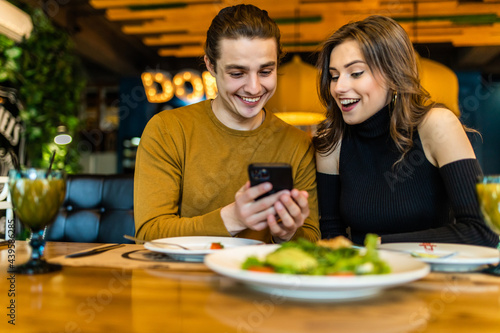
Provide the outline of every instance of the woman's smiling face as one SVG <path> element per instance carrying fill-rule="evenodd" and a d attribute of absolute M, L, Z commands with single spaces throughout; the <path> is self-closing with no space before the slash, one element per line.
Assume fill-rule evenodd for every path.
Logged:
<path fill-rule="evenodd" d="M 389 103 L 391 95 L 387 85 L 381 73 L 373 73 L 365 60 L 358 43 L 354 40 L 347 40 L 336 46 L 331 52 L 329 68 L 331 76 L 330 91 L 338 106 L 342 113 L 344 121 L 350 125 L 358 124 L 363 122 L 372 116 Z"/>
<path fill-rule="evenodd" d="M 213 110 L 218 119 L 228 127 L 240 130 L 249 130 L 257 128 L 261 124 L 263 117 L 263 107 L 275 92 L 277 81 L 277 43 L 275 39 L 248 38 L 242 37 L 237 39 L 231 39 L 223 38 L 220 42 L 220 59 L 217 58 L 216 69 L 205 59 L 208 69 L 216 79 L 218 91 L 218 95 L 213 104 Z"/>

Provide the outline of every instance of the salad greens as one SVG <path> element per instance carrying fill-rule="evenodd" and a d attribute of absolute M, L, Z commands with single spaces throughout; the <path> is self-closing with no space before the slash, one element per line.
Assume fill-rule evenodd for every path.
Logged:
<path fill-rule="evenodd" d="M 291 274 L 320 275 L 355 275 L 378 274 L 386 274 L 390 272 L 390 268 L 387 263 L 380 259 L 376 248 L 378 235 L 368 234 L 365 239 L 365 250 L 349 247 L 341 247 L 336 249 L 312 243 L 304 239 L 300 239 L 284 243 L 276 250 L 265 257 L 263 261 L 254 256 L 247 258 L 241 267 L 245 270 Z"/>

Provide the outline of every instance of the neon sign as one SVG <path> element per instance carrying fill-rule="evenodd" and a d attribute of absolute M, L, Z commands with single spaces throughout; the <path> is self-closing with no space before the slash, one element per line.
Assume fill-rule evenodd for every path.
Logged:
<path fill-rule="evenodd" d="M 205 95 L 207 99 L 215 98 L 217 91 L 215 79 L 207 70 L 200 75 L 194 71 L 186 70 L 176 74 L 173 78 L 168 72 L 164 71 L 144 72 L 141 77 L 147 98 L 150 103 L 165 103 L 172 99 L 174 96 L 188 103 L 193 103 L 202 100 Z"/>

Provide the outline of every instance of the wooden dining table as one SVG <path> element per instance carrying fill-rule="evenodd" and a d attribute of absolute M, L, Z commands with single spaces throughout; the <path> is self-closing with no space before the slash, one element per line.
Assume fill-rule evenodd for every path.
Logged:
<path fill-rule="evenodd" d="M 467 332 L 500 332 L 500 277 L 477 273 L 431 273 L 422 279 L 384 290 L 375 296 L 354 300 L 319 301 L 309 300 L 293 300 L 255 291 L 240 283 L 212 272 L 202 264 L 158 267 L 95 267 L 88 263 L 83 266 L 64 265 L 62 270 L 52 273 L 33 275 L 12 274 L 7 271 L 8 247 L 0 247 L 1 268 L 0 299 L 1 317 L 0 332 L 61 333 L 66 332 L 215 332 L 219 333 L 230 332 L 315 332 L 370 332 L 448 332 L 452 333 Z M 53 242 L 47 242 L 45 255 L 48 260 L 95 247 L 100 244 Z M 16 241 L 16 263 L 27 259 L 29 248 L 25 242 Z M 138 251 L 139 244 L 124 245 L 123 250 Z M 86 259 L 97 261 L 102 253 Z"/>

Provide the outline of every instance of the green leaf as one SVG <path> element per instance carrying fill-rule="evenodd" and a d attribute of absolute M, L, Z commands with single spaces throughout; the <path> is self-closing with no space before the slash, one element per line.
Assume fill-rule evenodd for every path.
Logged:
<path fill-rule="evenodd" d="M 5 52 L 5 54 L 8 58 L 15 59 L 21 56 L 22 52 L 22 49 L 18 47 L 14 47 L 7 49 Z"/>
<path fill-rule="evenodd" d="M 31 127 L 30 130 L 30 136 L 32 139 L 36 139 L 40 137 L 41 137 L 42 133 L 42 129 L 39 127 Z"/>
<path fill-rule="evenodd" d="M 20 116 L 28 130 L 25 134 L 27 161 L 30 166 L 47 167 L 51 156 L 51 147 L 54 148 L 53 137 L 57 127 L 63 122 L 69 129 L 74 131 L 81 127 L 83 122 L 78 118 L 82 92 L 86 84 L 81 60 L 76 56 L 74 45 L 69 35 L 64 31 L 55 27 L 53 23 L 40 8 L 34 8 L 29 5 L 19 1 L 10 1 L 20 7 L 31 16 L 34 27 L 30 37 L 17 44 L 5 36 L 0 35 L 0 82 L 8 80 L 17 85 L 19 98 L 24 105 L 25 109 L 20 111 Z M 65 150 L 57 162 L 63 163 L 66 171 L 73 172 L 80 170 L 78 149 Z M 78 145 L 78 136 L 74 134 L 73 148 Z"/>
<path fill-rule="evenodd" d="M 6 36 L 1 34 L 0 35 L 0 49 L 4 49 L 12 47 L 15 43 L 15 42 Z"/>
<path fill-rule="evenodd" d="M 17 63 L 14 61 L 10 59 L 9 59 L 5 62 L 4 66 L 7 70 L 7 71 L 12 73 L 13 72 L 18 71 L 19 67 Z"/>

